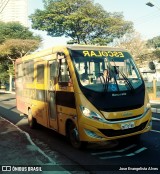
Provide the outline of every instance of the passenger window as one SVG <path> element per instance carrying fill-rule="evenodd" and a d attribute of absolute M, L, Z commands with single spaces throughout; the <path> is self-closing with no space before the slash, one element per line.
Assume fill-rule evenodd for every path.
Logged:
<path fill-rule="evenodd" d="M 68 82 L 65 84 L 68 85 L 67 83 L 70 82 L 70 75 L 69 70 L 66 59 L 59 59 L 59 66 L 60 64 L 59 71 L 59 82 L 62 83 Z"/>
<path fill-rule="evenodd" d="M 19 64 L 18 63 L 16 72 L 17 80 L 18 82 L 22 82 L 23 80 L 24 73 L 23 68 L 23 64 Z"/>
<path fill-rule="evenodd" d="M 29 61 L 24 63 L 24 68 L 25 82 L 32 83 L 34 80 L 34 62 L 33 61 Z"/>
<path fill-rule="evenodd" d="M 37 83 L 42 83 L 40 84 L 44 83 L 44 64 L 40 64 L 38 65 L 37 66 Z"/>

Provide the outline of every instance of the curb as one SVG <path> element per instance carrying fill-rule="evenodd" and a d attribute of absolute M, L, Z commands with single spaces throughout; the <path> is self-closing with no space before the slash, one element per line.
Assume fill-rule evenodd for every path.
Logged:
<path fill-rule="evenodd" d="M 151 108 L 151 111 L 154 113 L 160 113 L 160 108 Z"/>
<path fill-rule="evenodd" d="M 153 117 L 152 116 L 152 120 L 155 121 L 160 121 L 160 119 Z"/>
<path fill-rule="evenodd" d="M 4 93 L 11 94 L 15 94 L 15 91 L 10 91 L 0 90 L 0 93 Z"/>
<path fill-rule="evenodd" d="M 159 114 L 160 112 L 160 106 L 159 108 L 155 108 L 151 107 L 151 109 L 152 113 L 156 113 Z M 160 117 L 158 114 L 157 116 L 153 117 L 152 115 L 152 120 L 155 121 L 160 121 Z M 159 118 L 157 118 L 158 116 Z"/>

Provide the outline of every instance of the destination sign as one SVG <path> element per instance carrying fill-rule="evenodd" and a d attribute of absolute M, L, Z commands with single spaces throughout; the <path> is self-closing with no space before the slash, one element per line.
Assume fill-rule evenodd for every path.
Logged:
<path fill-rule="evenodd" d="M 119 51 L 98 51 L 87 50 L 83 51 L 84 58 L 85 57 L 113 57 L 120 58 L 124 58 L 124 56 L 123 52 Z"/>

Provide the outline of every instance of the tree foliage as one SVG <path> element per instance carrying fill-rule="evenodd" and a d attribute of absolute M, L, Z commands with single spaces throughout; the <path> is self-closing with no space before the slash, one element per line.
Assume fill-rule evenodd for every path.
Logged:
<path fill-rule="evenodd" d="M 25 55 L 33 51 L 39 47 L 41 40 L 40 36 L 34 36 L 33 32 L 29 31 L 30 30 L 19 23 L 13 22 L 6 23 L 2 22 L 0 22 L 0 62 L 1 68 L 0 66 L 1 73 L 0 78 L 0 82 L 4 83 L 8 78 L 9 74 L 10 76 L 13 75 L 14 69 L 14 60 Z"/>
<path fill-rule="evenodd" d="M 75 41 L 80 44 L 96 44 L 105 45 L 113 41 L 114 38 L 118 38 L 123 36 L 126 32 L 130 32 L 133 28 L 132 23 L 124 20 L 122 13 L 110 13 L 106 12 L 100 4 L 96 4 L 91 0 L 44 0 L 44 10 L 37 9 L 34 14 L 31 15 L 30 18 L 32 22 L 32 28 L 40 30 L 47 31 L 48 35 L 55 37 L 60 36 L 65 36 L 71 38 L 72 41 Z"/>
<path fill-rule="evenodd" d="M 1 71 L 0 76 L 0 88 L 2 83 L 3 84 L 8 81 L 9 77 L 9 75 L 7 71 L 8 69 L 8 65 L 7 67 L 6 63 L 1 62 L 0 65 L 0 73 Z"/>
<path fill-rule="evenodd" d="M 147 46 L 152 49 L 154 49 L 154 51 L 152 51 L 152 55 L 154 58 L 159 60 L 160 62 L 160 36 L 156 36 L 158 37 L 155 37 L 151 39 L 150 38 L 147 42 Z"/>
<path fill-rule="evenodd" d="M 32 52 L 39 47 L 39 42 L 38 40 L 24 39 L 26 40 L 22 39 L 9 39 L 4 42 L 4 43 L 0 45 L 0 48 L 1 58 L 7 58 L 11 60 L 13 60 L 17 58 L 19 58 L 25 55 L 30 53 L 31 52 Z"/>
<path fill-rule="evenodd" d="M 147 46 L 149 47 L 156 48 L 154 49 L 159 48 L 160 48 L 160 36 L 155 37 L 153 38 L 148 40 L 147 42 Z"/>
<path fill-rule="evenodd" d="M 160 62 L 160 49 L 157 48 L 157 49 L 153 51 L 153 55 L 158 59 L 159 59 Z"/>
<path fill-rule="evenodd" d="M 33 32 L 29 31 L 30 30 L 26 27 L 25 27 L 19 23 L 17 22 L 7 22 L 9 23 L 0 22 L 0 44 L 4 42 L 7 39 L 30 39 L 39 40 L 40 42 L 41 38 L 38 36 L 34 36 Z"/>
<path fill-rule="evenodd" d="M 30 30 L 19 23 L 15 22 L 3 23 L 5 22 L 0 22 L 0 60 L 7 61 L 8 61 L 8 57 L 11 61 L 11 59 L 15 59 L 23 56 L 24 55 L 33 51 L 39 47 L 41 40 L 40 36 L 34 36 L 33 32 L 29 31 Z"/>
<path fill-rule="evenodd" d="M 140 34 L 135 32 L 129 34 L 127 34 L 123 37 L 115 42 L 115 45 L 126 49 L 130 51 L 139 65 L 140 66 L 144 66 L 145 63 L 151 62 L 155 60 L 159 60 L 160 62 L 160 49 L 158 45 L 158 38 L 160 37 L 156 37 L 147 41 L 143 40 Z"/>
<path fill-rule="evenodd" d="M 139 33 L 135 32 L 132 33 L 128 34 L 127 34 L 115 43 L 115 45 L 126 49 L 129 51 L 137 62 L 141 62 L 148 59 L 149 57 L 150 52 L 149 51 L 146 45 L 146 41 L 144 41 Z"/>

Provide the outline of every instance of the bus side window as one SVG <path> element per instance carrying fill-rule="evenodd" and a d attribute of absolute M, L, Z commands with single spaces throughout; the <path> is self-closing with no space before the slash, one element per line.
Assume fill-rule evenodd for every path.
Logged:
<path fill-rule="evenodd" d="M 24 68 L 25 82 L 30 83 L 32 83 L 34 80 L 34 61 L 30 60 L 32 61 L 25 62 L 24 64 Z"/>
<path fill-rule="evenodd" d="M 57 82 L 58 72 L 59 74 L 58 70 L 59 72 L 59 63 L 56 61 L 51 61 L 49 65 L 50 71 L 50 75 L 49 73 L 50 79 L 50 85 L 49 83 L 50 87 L 48 88 L 52 89 L 53 87 Z"/>
<path fill-rule="evenodd" d="M 41 84 L 44 83 L 44 64 L 38 64 L 37 67 L 37 83 Z"/>
<path fill-rule="evenodd" d="M 70 82 L 70 75 L 69 70 L 66 59 L 65 58 L 63 59 L 59 59 L 59 79 L 58 80 L 60 85 L 68 86 L 68 82 Z"/>
<path fill-rule="evenodd" d="M 22 64 L 18 64 L 16 69 L 16 73 L 17 81 L 22 83 L 23 81 L 24 72 L 23 69 L 23 64 L 21 63 Z"/>

